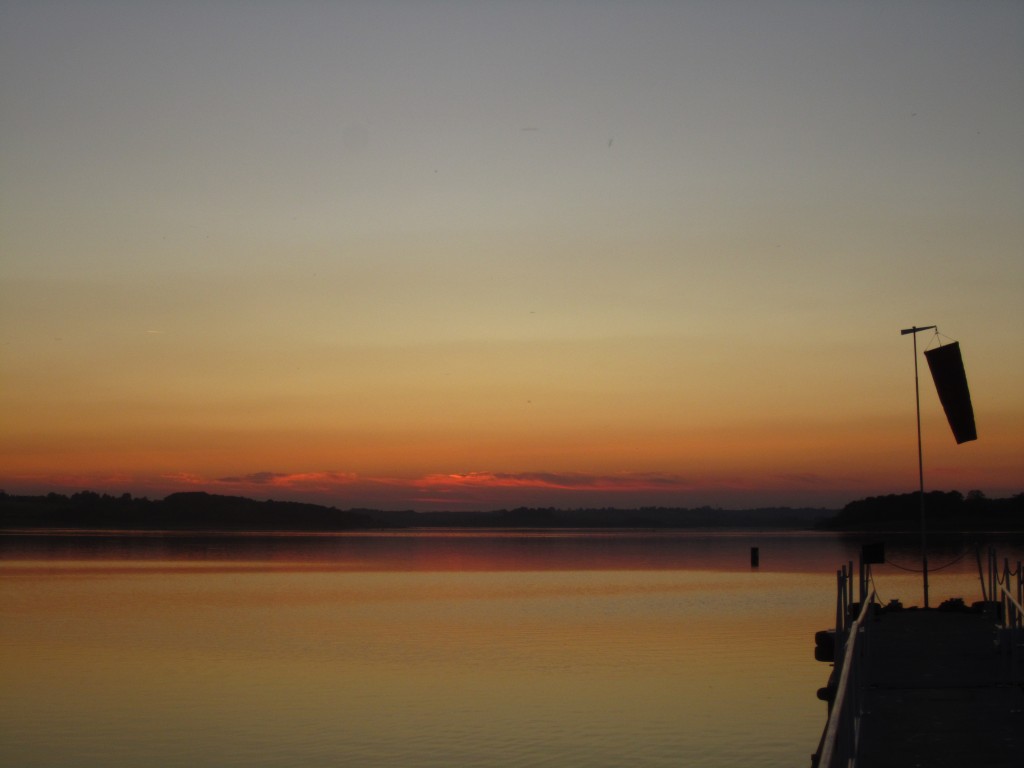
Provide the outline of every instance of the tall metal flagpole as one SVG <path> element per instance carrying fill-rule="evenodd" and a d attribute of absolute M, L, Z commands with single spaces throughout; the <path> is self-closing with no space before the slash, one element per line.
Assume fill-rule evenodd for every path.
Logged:
<path fill-rule="evenodd" d="M 935 325 L 920 327 L 913 327 L 901 330 L 901 335 L 912 334 L 913 338 L 915 390 L 919 476 L 919 489 L 922 562 L 924 606 L 927 610 L 929 606 L 928 568 L 926 534 L 926 522 L 923 471 L 923 460 L 921 426 L 921 419 L 916 334 L 921 331 L 936 329 Z"/>

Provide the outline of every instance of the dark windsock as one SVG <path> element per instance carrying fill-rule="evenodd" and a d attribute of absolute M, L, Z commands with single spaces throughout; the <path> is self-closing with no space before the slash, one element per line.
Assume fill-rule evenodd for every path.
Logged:
<path fill-rule="evenodd" d="M 958 341 L 924 351 L 939 397 L 957 444 L 978 439 L 977 435 L 973 409 L 960 349 Z"/>

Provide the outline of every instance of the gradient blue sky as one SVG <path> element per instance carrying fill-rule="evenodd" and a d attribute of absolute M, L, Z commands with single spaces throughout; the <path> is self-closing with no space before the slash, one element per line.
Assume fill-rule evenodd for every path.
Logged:
<path fill-rule="evenodd" d="M 839 504 L 862 495 L 914 490 L 917 481 L 911 347 L 900 328 L 931 323 L 962 344 L 979 423 L 978 442 L 955 447 L 927 378 L 923 392 L 927 484 L 1004 495 L 1024 489 L 1024 8 L 1021 2 L 8 2 L 0 3 L 0 487 L 15 491 L 95 489 L 157 495 L 184 488 L 383 507 L 493 507 L 523 504 Z"/>

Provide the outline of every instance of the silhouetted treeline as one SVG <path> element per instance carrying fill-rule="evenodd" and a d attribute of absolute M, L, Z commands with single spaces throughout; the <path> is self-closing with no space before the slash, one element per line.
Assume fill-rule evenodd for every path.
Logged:
<path fill-rule="evenodd" d="M 116 496 L 84 491 L 69 496 L 53 493 L 43 496 L 15 496 L 0 492 L 0 525 L 5 528 L 54 528 L 130 530 L 345 530 L 377 527 L 377 523 L 365 514 L 305 503 L 274 501 L 257 501 L 241 497 L 217 495 L 200 492 L 175 493 L 160 501 L 126 495 Z"/>
<path fill-rule="evenodd" d="M 777 507 L 748 510 L 727 510 L 709 507 L 696 508 L 643 507 L 636 509 L 604 508 L 589 508 L 571 509 L 522 507 L 509 510 L 504 509 L 491 512 L 370 512 L 374 518 L 394 526 L 415 527 L 563 528 L 755 528 L 810 529 L 834 515 L 836 511 L 822 508 L 799 508 Z"/>
<path fill-rule="evenodd" d="M 811 529 L 835 514 L 835 509 L 778 507 L 749 510 L 726 510 L 708 507 L 694 509 L 651 507 L 629 510 L 613 508 L 581 509 L 525 508 L 491 511 L 448 511 L 430 512 L 369 510 L 361 509 L 344 511 L 331 507 L 293 502 L 265 501 L 197 492 L 175 493 L 160 501 L 126 494 L 118 496 L 85 491 L 68 496 L 54 493 L 43 496 L 17 496 L 0 492 L 0 528 L 147 530 L 226 530 L 331 531 L 361 529 L 427 527 L 516 528 L 726 528 Z"/>
<path fill-rule="evenodd" d="M 1018 494 L 1009 498 L 989 499 L 981 491 L 970 491 L 966 497 L 958 491 L 932 491 L 924 494 L 927 529 L 937 531 L 1024 531 L 1024 494 Z M 921 495 L 916 492 L 872 497 L 850 502 L 832 519 L 826 522 L 823 527 L 836 530 L 916 530 L 920 525 Z"/>
<path fill-rule="evenodd" d="M 19 496 L 0 492 L 0 528 L 145 530 L 322 531 L 424 527 L 506 528 L 539 529 L 552 528 L 739 529 L 913 531 L 920 525 L 919 493 L 871 497 L 849 503 L 839 512 L 830 509 L 774 507 L 745 510 L 726 510 L 712 507 L 688 508 L 646 507 L 635 509 L 602 508 L 570 509 L 520 507 L 511 510 L 418 512 L 359 509 L 343 510 L 314 504 L 278 501 L 258 501 L 241 497 L 194 492 L 176 493 L 158 501 L 126 494 L 119 496 L 83 491 L 69 496 L 55 493 L 39 496 Z M 955 531 L 1024 531 L 1024 493 L 1006 499 L 988 499 L 978 490 L 967 493 L 934 491 L 925 495 L 929 530 Z"/>

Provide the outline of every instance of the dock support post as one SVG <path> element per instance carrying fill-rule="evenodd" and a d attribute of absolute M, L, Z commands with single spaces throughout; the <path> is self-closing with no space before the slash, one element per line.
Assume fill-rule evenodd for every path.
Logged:
<path fill-rule="evenodd" d="M 835 623 L 836 633 L 836 656 L 839 656 L 840 643 L 844 635 L 844 620 L 843 597 L 845 593 L 845 587 L 843 583 L 843 572 L 840 570 L 836 572 L 837 580 L 836 625 Z"/>
<path fill-rule="evenodd" d="M 847 569 L 848 578 L 847 582 L 848 588 L 848 593 L 847 604 L 848 608 L 853 604 L 854 600 L 853 568 L 853 562 L 851 559 L 848 563 L 848 571 Z"/>
<path fill-rule="evenodd" d="M 978 573 L 982 592 L 983 601 L 987 602 L 989 598 L 987 589 L 987 585 L 984 574 L 981 561 L 980 547 L 976 547 L 975 551 L 978 569 Z"/>
<path fill-rule="evenodd" d="M 1021 571 L 1021 561 L 1017 560 L 1017 603 L 1024 606 L 1024 571 Z"/>
<path fill-rule="evenodd" d="M 989 546 L 989 594 L 992 601 L 996 600 L 995 586 L 996 584 L 996 571 L 997 567 L 996 562 L 996 555 L 994 547 Z"/>

